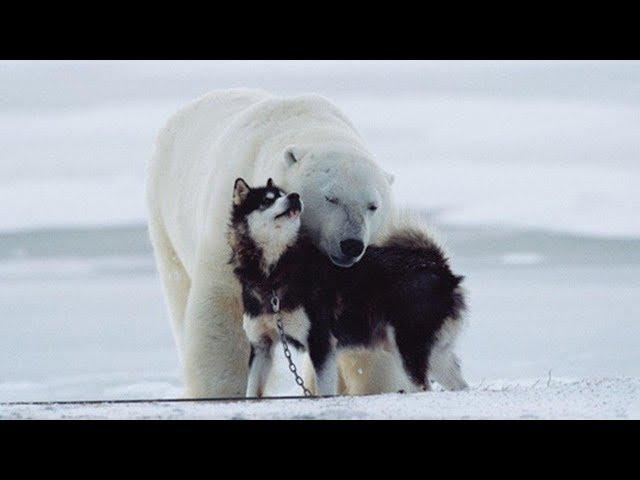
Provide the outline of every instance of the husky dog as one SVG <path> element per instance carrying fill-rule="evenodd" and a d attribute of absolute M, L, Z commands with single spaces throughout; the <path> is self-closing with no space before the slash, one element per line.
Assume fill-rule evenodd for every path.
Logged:
<path fill-rule="evenodd" d="M 232 251 L 231 263 L 242 288 L 244 311 L 243 325 L 251 345 L 247 397 L 261 397 L 272 363 L 272 349 L 278 338 L 276 323 L 271 301 L 274 295 L 278 298 L 287 342 L 308 352 L 317 377 L 317 394 L 334 395 L 337 391 L 336 349 L 373 346 L 392 343 L 400 355 L 405 371 L 416 389 L 429 390 L 429 374 L 444 387 L 453 390 L 466 388 L 458 361 L 452 350 L 465 304 L 460 284 L 463 278 L 452 273 L 443 252 L 423 231 L 413 228 L 401 228 L 393 232 L 378 246 L 369 246 L 362 260 L 350 268 L 337 267 L 313 245 L 300 229 L 300 216 L 304 204 L 297 193 L 287 194 L 269 179 L 265 187 L 252 188 L 240 177 L 234 184 L 233 204 L 228 238 Z"/>

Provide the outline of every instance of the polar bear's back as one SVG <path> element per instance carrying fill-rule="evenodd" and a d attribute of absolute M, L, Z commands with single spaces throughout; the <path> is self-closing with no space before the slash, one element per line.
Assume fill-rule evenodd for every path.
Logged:
<path fill-rule="evenodd" d="M 208 136 L 217 136 L 224 127 L 233 117 L 252 105 L 272 96 L 266 92 L 260 90 L 244 89 L 234 89 L 230 90 L 219 90 L 213 91 L 188 104 L 176 113 L 169 119 L 165 128 L 161 134 L 163 136 L 168 134 L 177 137 L 187 129 L 191 131 L 199 127 L 206 130 Z"/>
<path fill-rule="evenodd" d="M 339 129 L 350 135 L 358 135 L 354 127 L 344 115 L 330 102 L 319 95 L 311 94 L 292 97 L 276 97 L 263 90 L 251 89 L 230 89 L 213 91 L 187 105 L 171 116 L 159 134 L 156 143 L 156 152 L 150 164 L 150 170 L 156 170 L 164 176 L 170 176 L 175 179 L 179 172 L 188 170 L 191 162 L 202 163 L 202 159 L 206 156 L 214 143 L 227 136 L 228 140 L 246 142 L 252 137 L 260 141 L 280 130 L 289 130 L 292 126 L 299 128 L 329 123 L 335 125 L 340 124 Z"/>

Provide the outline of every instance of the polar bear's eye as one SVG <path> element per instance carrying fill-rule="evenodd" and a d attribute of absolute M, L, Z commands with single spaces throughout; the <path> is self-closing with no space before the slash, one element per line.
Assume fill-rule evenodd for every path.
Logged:
<path fill-rule="evenodd" d="M 329 196 L 325 196 L 326 201 L 333 204 L 338 204 L 338 199 L 334 197 Z"/>
<path fill-rule="evenodd" d="M 378 208 L 378 206 L 374 204 L 369 204 L 368 209 L 368 210 L 373 212 L 377 210 Z"/>

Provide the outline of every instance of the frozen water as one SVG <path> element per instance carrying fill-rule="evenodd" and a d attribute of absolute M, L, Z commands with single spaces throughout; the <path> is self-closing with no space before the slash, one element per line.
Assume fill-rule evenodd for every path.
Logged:
<path fill-rule="evenodd" d="M 0 236 L 0 278 L 0 400 L 59 400 L 109 398 L 172 397 L 181 395 L 179 368 L 167 315 L 144 226 L 117 229 L 44 231 Z M 591 239 L 534 231 L 441 227 L 440 234 L 453 254 L 454 269 L 465 275 L 470 307 L 466 330 L 459 347 L 466 375 L 473 384 L 498 378 L 514 381 L 524 378 L 556 377 L 640 377 L 640 305 L 640 240 Z M 272 383 L 271 394 L 297 394 L 284 362 L 280 362 L 279 380 Z M 5 257 L 17 242 L 24 247 L 21 255 Z M 110 240 L 101 246 L 95 242 L 95 234 Z M 526 253 L 513 253 L 519 247 Z"/>

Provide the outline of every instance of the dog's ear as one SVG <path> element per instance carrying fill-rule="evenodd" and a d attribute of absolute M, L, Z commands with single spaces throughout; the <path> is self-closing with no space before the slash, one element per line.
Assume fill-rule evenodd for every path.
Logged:
<path fill-rule="evenodd" d="M 270 177 L 267 181 L 266 186 L 268 188 L 272 188 L 274 185 L 273 179 L 271 178 Z"/>
<path fill-rule="evenodd" d="M 241 178 L 237 178 L 234 185 L 233 199 L 233 203 L 237 206 L 241 204 L 246 198 L 251 189 L 246 182 Z"/>

